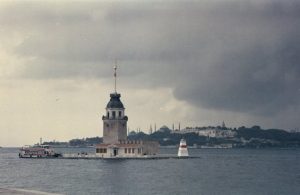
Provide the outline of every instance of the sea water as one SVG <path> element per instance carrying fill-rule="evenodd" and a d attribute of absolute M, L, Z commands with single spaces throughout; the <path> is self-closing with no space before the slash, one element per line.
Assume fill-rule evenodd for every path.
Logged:
<path fill-rule="evenodd" d="M 195 156 L 200 156 L 200 158 L 194 159 L 173 159 L 151 160 L 91 160 L 51 159 L 18 159 L 18 148 L 0 148 L 0 187 L 11 188 L 17 188 L 74 195 L 95 194 L 174 194 L 253 194 L 257 195 L 262 194 L 300 194 L 300 149 L 190 149 L 189 154 Z M 73 149 L 59 149 L 64 152 L 80 152 L 82 151 L 93 152 L 93 149 L 81 148 Z M 162 149 L 161 153 L 177 154 L 177 149 Z"/>

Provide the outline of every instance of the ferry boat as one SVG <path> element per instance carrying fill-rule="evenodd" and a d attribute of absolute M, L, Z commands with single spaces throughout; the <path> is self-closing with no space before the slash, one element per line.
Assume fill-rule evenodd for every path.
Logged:
<path fill-rule="evenodd" d="M 25 146 L 21 148 L 20 149 L 19 154 L 19 158 L 54 158 L 63 156 L 59 153 L 57 153 L 48 145 L 35 145 L 33 146 Z"/>

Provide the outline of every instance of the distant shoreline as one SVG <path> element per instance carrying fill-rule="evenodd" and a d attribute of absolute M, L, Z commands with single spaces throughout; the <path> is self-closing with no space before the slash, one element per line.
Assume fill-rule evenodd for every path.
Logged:
<path fill-rule="evenodd" d="M 193 149 L 200 150 L 227 150 L 242 149 L 261 150 L 268 149 L 285 150 L 293 150 L 300 149 L 300 147 L 235 147 L 231 148 L 213 147 L 200 147 L 202 146 L 196 147 L 192 146 L 188 146 L 188 150 L 189 149 L 195 150 Z M 60 147 L 54 146 L 50 146 L 53 148 L 67 148 L 71 149 L 82 148 L 93 148 L 95 147 L 87 146 L 58 146 Z M 178 146 L 176 145 L 173 145 L 169 146 L 159 146 L 159 149 L 178 149 Z M 18 149 L 22 147 L 12 146 L 3 146 L 5 147 L 1 147 L 0 149 Z"/>

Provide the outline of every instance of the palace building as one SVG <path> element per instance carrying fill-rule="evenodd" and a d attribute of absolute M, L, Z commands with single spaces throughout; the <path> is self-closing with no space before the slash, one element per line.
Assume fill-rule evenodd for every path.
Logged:
<path fill-rule="evenodd" d="M 116 72 L 117 68 L 115 65 L 114 70 L 115 88 L 114 93 L 110 93 L 110 100 L 106 107 L 106 115 L 102 116 L 103 126 L 103 143 L 96 145 L 96 155 L 100 157 L 107 158 L 111 158 L 115 157 L 118 158 L 139 157 L 152 155 L 156 155 L 158 151 L 158 142 L 153 141 L 131 140 L 127 140 L 127 124 L 128 118 L 125 114 L 125 109 L 123 104 L 120 99 L 121 94 L 117 93 L 116 88 L 116 82 L 117 76 Z"/>

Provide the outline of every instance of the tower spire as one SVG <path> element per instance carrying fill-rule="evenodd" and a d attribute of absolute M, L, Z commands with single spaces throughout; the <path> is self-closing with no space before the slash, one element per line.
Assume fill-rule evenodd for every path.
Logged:
<path fill-rule="evenodd" d="M 116 94 L 117 92 L 116 88 L 117 86 L 117 62 L 115 59 L 114 73 L 114 90 Z"/>

